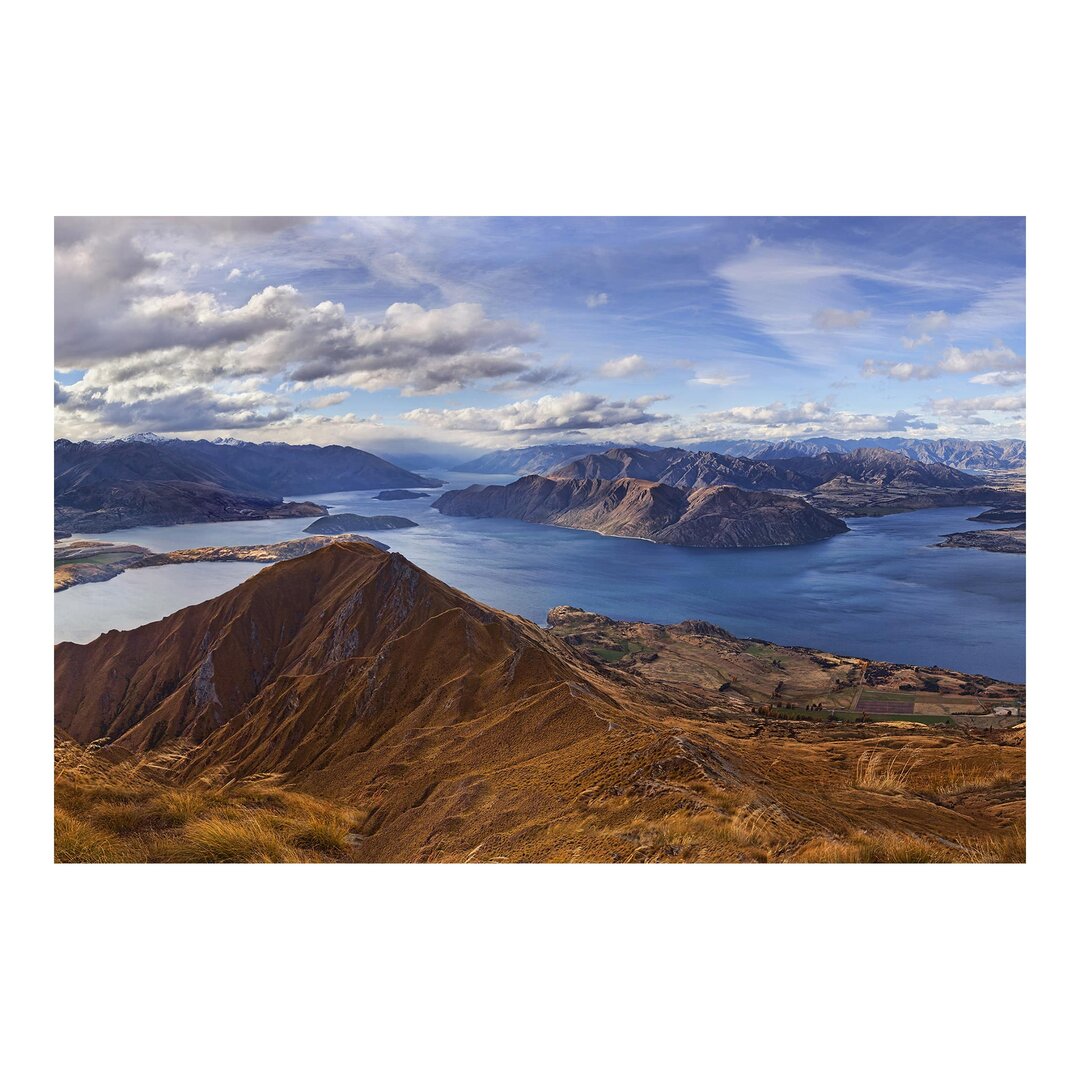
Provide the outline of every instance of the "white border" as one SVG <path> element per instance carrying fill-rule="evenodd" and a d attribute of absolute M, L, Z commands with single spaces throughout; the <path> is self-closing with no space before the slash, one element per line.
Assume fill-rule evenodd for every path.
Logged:
<path fill-rule="evenodd" d="M 1073 368 L 1077 232 L 1073 193 L 1070 35 L 1038 6 L 913 2 L 889 10 L 853 3 L 732 5 L 603 3 L 214 4 L 189 0 L 184 6 L 53 4 L 9 15 L 8 243 L 5 247 L 7 542 L 5 845 L 9 848 L 15 1074 L 320 1076 L 362 1070 L 376 1076 L 685 1076 L 695 1068 L 761 1078 L 826 1068 L 833 1077 L 1053 1075 L 1065 1025 L 1055 980 L 1073 940 L 1064 918 L 1076 816 L 1071 804 L 1075 733 L 1069 678 L 1075 629 L 1071 540 L 1063 518 L 1077 459 Z M 52 214 L 85 213 L 394 213 L 1029 214 L 1033 540 L 1030 573 L 1031 842 L 1028 867 L 285 868 L 56 868 L 51 865 L 47 711 L 51 671 L 48 576 Z"/>

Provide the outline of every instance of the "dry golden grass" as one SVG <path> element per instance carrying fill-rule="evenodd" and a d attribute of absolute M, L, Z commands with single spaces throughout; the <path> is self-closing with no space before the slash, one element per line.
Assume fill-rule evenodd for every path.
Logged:
<path fill-rule="evenodd" d="M 220 775 L 204 775 L 191 782 L 179 783 L 175 775 L 188 750 L 180 745 L 151 754 L 114 760 L 99 743 L 85 748 L 63 739 L 55 749 L 55 862 L 145 862 L 192 863 L 344 862 L 353 860 L 355 850 L 348 837 L 356 821 L 353 811 L 282 786 L 276 777 L 262 776 L 226 784 Z"/>
<path fill-rule="evenodd" d="M 57 743 L 55 778 L 55 858 L 57 862 L 269 863 L 350 862 L 363 857 L 349 835 L 359 827 L 358 815 L 346 808 L 285 787 L 279 777 L 264 774 L 229 783 L 221 772 L 205 773 L 194 781 L 178 782 L 176 775 L 188 752 L 184 747 L 116 760 L 104 746 L 81 747 L 67 740 Z M 1022 823 L 984 838 L 946 839 L 926 823 L 904 830 L 862 823 L 828 833 L 746 788 L 721 788 L 703 781 L 692 781 L 643 814 L 638 796 L 589 797 L 586 808 L 540 829 L 536 857 L 545 861 L 817 863 L 996 863 L 1025 861 L 1025 836 Z M 975 793 L 1002 793 L 1023 780 L 1023 761 L 975 757 L 944 767 L 931 753 L 878 747 L 858 757 L 848 790 L 907 796 L 906 805 Z M 463 853 L 427 856 L 429 861 L 507 861 L 494 838 Z"/>
<path fill-rule="evenodd" d="M 880 751 L 866 751 L 858 760 L 855 771 L 855 788 L 876 792 L 894 794 L 906 791 L 908 778 L 915 764 L 914 758 L 901 752 L 890 755 Z"/>
<path fill-rule="evenodd" d="M 948 798 L 979 792 L 988 792 L 1023 783 L 1025 776 L 1023 754 L 1018 752 L 1012 759 L 993 758 L 989 759 L 972 758 L 959 763 L 952 761 L 942 764 L 931 754 L 908 751 L 888 752 L 874 749 L 863 754 L 856 763 L 854 785 L 858 789 L 890 794 L 910 793 L 941 798 Z"/>

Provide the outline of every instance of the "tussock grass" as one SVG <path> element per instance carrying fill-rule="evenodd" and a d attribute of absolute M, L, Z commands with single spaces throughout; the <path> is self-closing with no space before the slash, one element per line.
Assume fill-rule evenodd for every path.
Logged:
<path fill-rule="evenodd" d="M 181 783 L 177 773 L 191 750 L 181 745 L 139 756 L 119 756 L 100 743 L 84 747 L 61 738 L 55 748 L 55 862 L 213 862 L 351 862 L 354 850 L 348 838 L 357 818 L 350 809 L 283 787 L 279 777 L 263 775 L 230 782 L 220 770 Z"/>
<path fill-rule="evenodd" d="M 1023 775 L 1017 776 L 1015 770 L 1009 770 L 999 765 L 981 766 L 968 765 L 953 767 L 942 773 L 929 777 L 920 785 L 920 789 L 930 794 L 941 797 L 956 796 L 1007 787 L 1023 780 Z"/>
<path fill-rule="evenodd" d="M 859 789 L 888 794 L 898 794 L 908 790 L 908 778 L 915 764 L 915 758 L 902 752 L 889 755 L 881 751 L 866 751 L 857 761 L 855 771 L 854 786 Z"/>

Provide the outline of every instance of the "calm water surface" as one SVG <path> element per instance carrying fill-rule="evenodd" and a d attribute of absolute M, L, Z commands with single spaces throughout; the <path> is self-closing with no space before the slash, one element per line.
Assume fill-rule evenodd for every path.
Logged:
<path fill-rule="evenodd" d="M 713 551 L 687 549 L 506 520 L 445 517 L 429 507 L 433 499 L 377 502 L 374 491 L 295 495 L 331 505 L 331 511 L 404 516 L 420 523 L 418 528 L 373 534 L 433 575 L 487 603 L 545 624 L 549 608 L 566 603 L 618 618 L 666 623 L 692 618 L 709 620 L 736 634 L 885 660 L 935 665 L 1017 681 L 1025 679 L 1025 556 L 932 547 L 944 533 L 982 527 L 967 521 L 981 508 L 959 507 L 848 521 L 852 532 L 814 544 L 791 548 Z M 55 596 L 55 640 L 88 641 L 106 630 L 132 628 L 222 593 L 263 568 L 259 564 L 209 563 L 148 568 L 61 592 Z M 312 518 L 127 529 L 93 538 L 140 544 L 158 552 L 203 546 L 269 543 L 300 536 Z M 450 486 L 508 482 L 512 477 L 454 477 Z"/>

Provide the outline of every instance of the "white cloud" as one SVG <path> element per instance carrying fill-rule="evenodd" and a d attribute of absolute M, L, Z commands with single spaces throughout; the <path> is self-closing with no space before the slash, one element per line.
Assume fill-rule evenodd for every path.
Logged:
<path fill-rule="evenodd" d="M 296 406 L 286 399 L 262 391 L 252 390 L 224 393 L 201 387 L 183 387 L 131 397 L 110 388 L 102 388 L 80 382 L 67 387 L 54 384 L 54 404 L 72 431 L 87 429 L 97 432 L 129 429 L 174 432 L 257 428 L 289 418 L 295 414 Z"/>
<path fill-rule="evenodd" d="M 586 306 L 592 309 L 606 305 L 609 301 L 609 297 L 607 293 L 603 292 L 588 294 L 585 300 Z"/>
<path fill-rule="evenodd" d="M 1022 370 L 1025 366 L 1025 358 L 1016 354 L 1012 349 L 1000 344 L 994 347 L 964 351 L 954 346 L 946 349 L 940 365 L 941 370 L 948 373 L 962 373 L 988 371 Z"/>
<path fill-rule="evenodd" d="M 943 310 L 935 310 L 910 319 L 907 325 L 910 335 L 930 335 L 943 331 L 949 327 L 951 320 L 950 315 Z"/>
<path fill-rule="evenodd" d="M 969 381 L 974 384 L 986 385 L 1009 386 L 1019 385 L 1026 381 L 1026 372 L 1018 371 L 990 371 L 972 377 Z"/>
<path fill-rule="evenodd" d="M 732 385 L 747 378 L 746 374 L 734 374 L 722 372 L 714 372 L 695 375 L 689 380 L 690 384 L 716 387 L 721 388 Z"/>
<path fill-rule="evenodd" d="M 915 349 L 930 344 L 933 340 L 931 336 L 925 333 L 916 338 L 906 337 L 902 337 L 901 340 L 903 347 L 909 349 Z"/>
<path fill-rule="evenodd" d="M 854 328 L 858 327 L 870 317 L 870 311 L 863 309 L 850 311 L 834 308 L 824 308 L 815 313 L 812 320 L 814 326 L 820 330 L 831 331 Z"/>
<path fill-rule="evenodd" d="M 765 406 L 738 406 L 719 412 L 706 414 L 704 420 L 726 420 L 732 423 L 767 427 L 782 425 L 799 424 L 827 419 L 832 413 L 832 409 L 827 403 L 809 401 L 793 406 L 786 406 L 780 403 L 775 403 Z"/>
<path fill-rule="evenodd" d="M 648 366 L 645 361 L 640 355 L 632 354 L 618 359 L 614 359 L 604 362 L 599 369 L 599 374 L 606 378 L 622 378 L 634 375 L 645 374 L 648 370 Z"/>
<path fill-rule="evenodd" d="M 836 437 L 933 430 L 936 424 L 904 411 L 888 414 L 859 414 L 837 409 L 829 402 L 808 401 L 792 405 L 774 403 L 764 406 L 739 406 L 718 412 L 707 413 L 702 418 L 708 428 L 684 436 L 684 438 L 753 437 L 772 439 L 819 435 L 830 435 Z"/>
<path fill-rule="evenodd" d="M 949 398 L 935 399 L 930 402 L 930 407 L 936 414 L 960 417 L 983 412 L 1002 412 L 1013 413 L 1025 411 L 1027 401 L 1023 395 L 1004 395 L 1002 396 L 987 396 L 965 399 Z"/>
<path fill-rule="evenodd" d="M 347 391 L 341 391 L 324 395 L 308 400 L 304 404 L 307 408 L 314 409 L 321 409 L 342 403 L 352 395 Z"/>
<path fill-rule="evenodd" d="M 870 359 L 864 360 L 862 370 L 863 377 L 882 377 L 903 381 L 932 379 L 944 374 L 964 374 L 972 372 L 988 372 L 969 381 L 980 383 L 999 385 L 1014 385 L 1024 380 L 1025 358 L 1002 344 L 993 347 L 964 351 L 954 346 L 946 348 L 940 361 L 935 365 L 930 365 Z"/>
<path fill-rule="evenodd" d="M 863 363 L 862 373 L 864 377 L 883 377 L 901 381 L 922 380 L 936 377 L 937 371 L 933 366 L 915 364 L 908 362 L 897 362 L 866 359 Z"/>
<path fill-rule="evenodd" d="M 649 412 L 649 406 L 665 398 L 657 396 L 648 396 L 626 401 L 611 401 L 599 395 L 572 392 L 559 396 L 547 395 L 534 400 L 524 400 L 493 408 L 469 408 L 436 410 L 423 408 L 404 413 L 402 419 L 432 428 L 473 432 L 534 433 L 567 432 L 653 423 L 669 419 Z"/>

